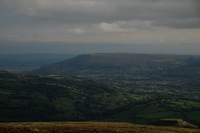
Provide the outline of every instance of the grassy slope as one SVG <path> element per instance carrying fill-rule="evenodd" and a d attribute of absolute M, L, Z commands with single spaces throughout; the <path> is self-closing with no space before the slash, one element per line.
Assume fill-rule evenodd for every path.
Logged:
<path fill-rule="evenodd" d="M 9 121 L 35 121 L 70 120 L 84 120 L 98 118 L 103 112 L 111 110 L 121 106 L 127 102 L 119 101 L 118 97 L 114 94 L 116 94 L 115 90 L 111 88 L 104 84 L 90 80 L 68 76 L 60 75 L 32 75 L 14 74 L 0 71 L 0 109 L 0 119 L 2 122 Z"/>

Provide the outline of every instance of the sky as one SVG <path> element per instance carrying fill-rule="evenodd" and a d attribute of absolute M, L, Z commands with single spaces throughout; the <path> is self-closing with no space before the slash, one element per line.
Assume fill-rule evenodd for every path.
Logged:
<path fill-rule="evenodd" d="M 59 53 L 74 54 L 97 53 L 110 53 L 117 52 L 140 53 L 171 54 L 193 54 L 200 55 L 200 0 L 0 0 L 0 54 L 16 54 L 39 53 Z"/>

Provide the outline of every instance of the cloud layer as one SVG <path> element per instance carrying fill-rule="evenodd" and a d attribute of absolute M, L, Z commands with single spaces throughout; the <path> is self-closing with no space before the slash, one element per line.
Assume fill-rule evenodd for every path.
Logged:
<path fill-rule="evenodd" d="M 200 4 L 197 0 L 165 0 L 122 0 L 124 1 L 118 0 L 56 0 L 58 1 L 52 0 L 33 0 L 29 1 L 25 0 L 14 0 L 12 4 L 17 10 L 9 9 L 15 11 L 16 11 L 34 20 L 49 21 L 61 22 L 66 23 L 84 23 L 82 22 L 90 23 L 94 23 L 120 21 L 142 20 L 153 21 L 155 22 L 155 24 L 175 27 L 182 22 L 185 21 L 185 27 L 191 27 L 194 25 L 200 27 L 199 20 L 199 10 L 197 5 Z M 11 0 L 3 0 L 3 4 L 9 5 L 11 4 Z M 11 5 L 10 8 L 14 8 Z"/>
<path fill-rule="evenodd" d="M 158 44 L 162 45 L 173 44 L 200 44 L 199 34 L 200 35 L 200 0 L 55 0 L 4 0 L 0 0 L 0 40 L 7 41 L 31 41 L 54 42 L 104 43 L 112 43 L 145 44 Z"/>

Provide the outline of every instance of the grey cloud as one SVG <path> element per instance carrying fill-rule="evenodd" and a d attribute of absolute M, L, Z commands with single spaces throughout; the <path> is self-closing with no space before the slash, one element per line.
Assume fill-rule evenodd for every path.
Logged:
<path fill-rule="evenodd" d="M 168 48 L 168 52 L 169 54 L 172 46 L 175 49 L 173 53 L 182 52 L 179 50 L 191 51 L 187 53 L 198 53 L 199 51 L 200 15 L 199 10 L 200 0 L 0 0 L 0 40 L 4 40 L 6 42 L 0 42 L 0 53 L 6 52 L 6 50 L 11 53 L 16 51 L 21 52 L 54 52 L 58 53 L 63 52 L 71 52 L 75 53 L 80 52 L 99 52 L 103 51 L 114 52 L 149 52 L 149 49 L 156 53 L 156 49 L 164 52 Z M 182 43 L 192 44 L 184 47 L 176 45 Z M 64 43 L 57 45 L 57 42 L 68 42 Z M 30 41 L 39 41 L 34 44 Z M 9 41 L 14 41 L 10 46 Z M 18 41 L 23 44 L 17 44 Z M 195 43 L 199 45 L 191 45 Z M 73 44 L 68 43 L 73 41 Z M 1 45 L 3 43 L 6 45 Z"/>
<path fill-rule="evenodd" d="M 137 20 L 144 21 L 142 20 L 149 21 L 154 21 L 154 26 L 164 26 L 180 28 L 187 28 L 200 27 L 199 18 L 199 12 L 197 4 L 200 3 L 196 0 L 136 0 L 91 0 L 60 0 L 54 1 L 56 0 L 33 0 L 29 1 L 23 0 L 15 0 L 15 6 L 16 4 L 15 10 L 17 10 L 24 14 L 24 15 L 30 19 L 38 21 L 46 21 L 56 23 L 54 22 L 70 23 L 74 24 L 85 23 L 97 23 L 106 22 L 111 23 L 115 21 L 128 21 Z M 5 4 L 5 0 L 3 0 Z"/>
<path fill-rule="evenodd" d="M 178 19 L 166 19 L 159 21 L 155 21 L 153 24 L 153 25 L 158 26 L 166 26 L 174 28 L 199 28 L 200 26 L 200 19 L 196 18 L 193 18 L 189 19 L 184 19 L 186 20 Z"/>

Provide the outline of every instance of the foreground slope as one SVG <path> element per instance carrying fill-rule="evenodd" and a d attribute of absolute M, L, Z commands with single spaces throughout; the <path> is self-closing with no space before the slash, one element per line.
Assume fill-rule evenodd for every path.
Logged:
<path fill-rule="evenodd" d="M 188 129 L 184 128 L 166 127 L 150 126 L 140 125 L 136 125 L 128 123 L 119 123 L 91 122 L 43 122 L 35 123 L 37 122 L 32 123 L 28 122 L 29 123 L 0 123 L 0 132 L 7 133 L 25 133 L 23 132 L 32 133 L 42 132 L 45 133 L 53 133 L 57 132 L 62 133 L 108 133 L 114 133 L 118 132 L 123 133 L 150 133 L 199 133 L 200 131 L 199 129 Z"/>

